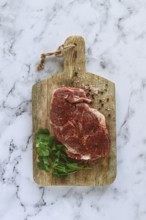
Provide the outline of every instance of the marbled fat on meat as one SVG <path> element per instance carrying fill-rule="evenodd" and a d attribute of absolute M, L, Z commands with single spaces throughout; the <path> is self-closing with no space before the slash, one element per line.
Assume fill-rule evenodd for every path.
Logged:
<path fill-rule="evenodd" d="M 101 157 L 108 155 L 110 147 L 110 141 L 108 133 L 106 126 L 105 119 L 104 115 L 95 109 L 91 107 L 91 100 L 87 97 L 85 92 L 83 89 L 77 88 L 62 87 L 55 90 L 52 96 L 51 104 L 50 117 L 50 121 L 53 132 L 57 139 L 67 147 L 66 153 L 70 157 L 79 160 L 95 160 Z"/>

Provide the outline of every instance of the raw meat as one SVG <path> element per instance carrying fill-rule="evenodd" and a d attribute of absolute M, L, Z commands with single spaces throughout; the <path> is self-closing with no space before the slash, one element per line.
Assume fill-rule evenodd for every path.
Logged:
<path fill-rule="evenodd" d="M 91 107 L 92 100 L 88 99 L 84 90 L 79 88 L 63 87 L 55 90 L 52 96 L 51 104 L 50 117 L 50 121 L 53 132 L 57 139 L 66 146 L 67 149 L 66 152 L 69 157 L 79 160 L 95 160 L 101 157 L 108 155 L 110 147 L 110 141 L 108 133 L 105 122 L 105 118 L 103 114 Z"/>

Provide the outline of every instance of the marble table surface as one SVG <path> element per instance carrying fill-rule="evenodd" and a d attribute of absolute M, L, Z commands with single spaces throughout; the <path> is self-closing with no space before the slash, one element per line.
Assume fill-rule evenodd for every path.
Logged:
<path fill-rule="evenodd" d="M 146 0 L 112 0 L 101 0 L 97 1 L 93 0 L 88 1 L 84 0 L 53 1 L 43 0 L 39 1 L 33 0 L 27 0 L 23 1 L 17 0 L 1 0 L 0 3 L 0 219 L 3 220 L 55 220 L 59 219 L 70 220 L 90 220 L 88 219 L 113 220 L 146 220 L 146 214 L 146 97 Z M 89 72 L 96 73 L 113 81 L 116 83 L 117 112 L 117 178 L 111 186 L 97 187 L 41 187 L 34 183 L 32 175 L 32 124 L 31 93 L 32 85 L 39 80 L 44 79 L 53 74 L 63 70 L 63 59 L 50 58 L 47 63 L 43 72 L 37 74 L 36 67 L 41 53 L 45 51 L 54 51 L 69 35 L 82 35 L 86 41 L 86 48 L 87 68 Z"/>

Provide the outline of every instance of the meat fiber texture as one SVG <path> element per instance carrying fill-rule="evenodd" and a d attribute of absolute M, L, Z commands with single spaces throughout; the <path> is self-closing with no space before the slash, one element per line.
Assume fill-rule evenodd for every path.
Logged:
<path fill-rule="evenodd" d="M 51 126 L 55 136 L 60 142 L 66 146 L 66 152 L 69 157 L 78 160 L 95 160 L 99 158 L 104 157 L 109 154 L 110 145 L 110 141 L 108 132 L 106 126 L 105 119 L 104 115 L 95 109 L 91 107 L 92 99 L 87 98 L 86 94 L 84 90 L 79 88 L 63 87 L 55 90 L 52 96 L 51 105 L 50 116 L 50 120 Z"/>

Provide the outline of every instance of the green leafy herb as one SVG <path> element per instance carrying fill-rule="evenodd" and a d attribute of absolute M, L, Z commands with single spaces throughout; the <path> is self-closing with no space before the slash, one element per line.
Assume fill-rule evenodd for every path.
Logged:
<path fill-rule="evenodd" d="M 77 162 L 67 156 L 65 152 L 66 148 L 66 147 L 59 142 L 58 142 L 54 136 L 49 136 L 49 131 L 46 129 L 40 129 L 37 133 L 35 139 L 36 146 L 38 155 L 38 160 L 39 160 L 37 164 L 38 168 L 46 171 L 47 172 L 52 172 L 52 176 L 56 178 L 62 178 L 67 177 L 69 173 L 75 172 L 80 169 L 84 168 L 82 162 Z"/>

